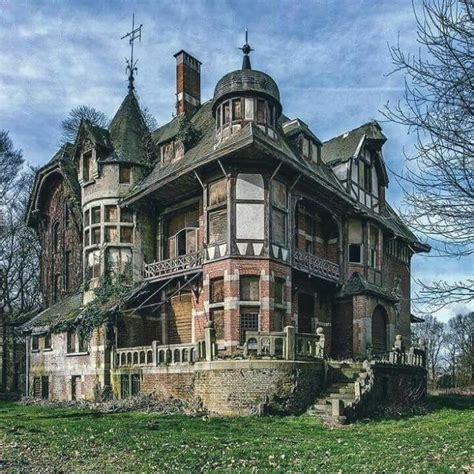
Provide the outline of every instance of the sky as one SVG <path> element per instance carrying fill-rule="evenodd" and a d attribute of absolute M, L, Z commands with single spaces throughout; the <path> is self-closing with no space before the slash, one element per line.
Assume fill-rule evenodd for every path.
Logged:
<path fill-rule="evenodd" d="M 211 99 L 215 85 L 224 74 L 241 66 L 241 53 L 238 49 L 244 42 L 244 31 L 248 27 L 250 44 L 256 50 L 251 54 L 252 66 L 271 75 L 279 86 L 284 113 L 291 118 L 300 117 L 322 141 L 354 128 L 372 119 L 379 120 L 388 139 L 383 152 L 391 176 L 387 198 L 397 209 L 403 207 L 403 193 L 390 170 L 400 171 L 404 165 L 404 154 L 413 151 L 413 139 L 402 126 L 384 121 L 380 112 L 387 103 L 395 105 L 402 96 L 404 88 L 403 75 L 394 73 L 388 47 L 399 42 L 404 51 L 417 52 L 416 27 L 411 0 L 317 0 L 161 1 L 88 1 L 22 1 L 0 0 L 0 129 L 8 130 L 16 148 L 22 149 L 25 158 L 31 165 L 39 166 L 47 162 L 56 151 L 61 137 L 60 124 L 72 108 L 81 105 L 93 106 L 112 118 L 127 92 L 125 57 L 129 56 L 129 42 L 120 38 L 131 29 L 132 12 L 143 26 L 142 42 L 136 44 L 135 55 L 138 60 L 138 73 L 135 83 L 140 100 L 153 114 L 159 125 L 171 120 L 175 104 L 175 53 L 184 49 L 201 61 L 202 101 Z M 444 278 L 454 281 L 473 276 L 473 261 L 414 256 L 412 267 L 413 277 L 429 281 Z M 455 305 L 439 311 L 436 316 L 443 320 L 474 306 Z"/>

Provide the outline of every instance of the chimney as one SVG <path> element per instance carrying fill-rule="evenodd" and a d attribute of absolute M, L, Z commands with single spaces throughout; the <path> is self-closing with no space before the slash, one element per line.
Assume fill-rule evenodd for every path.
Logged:
<path fill-rule="evenodd" d="M 173 55 L 176 59 L 176 79 L 177 91 L 176 89 L 177 102 L 176 107 L 177 111 L 177 115 L 181 114 L 192 115 L 199 107 L 201 103 L 200 71 L 201 67 L 201 62 L 196 59 L 183 50 Z"/>

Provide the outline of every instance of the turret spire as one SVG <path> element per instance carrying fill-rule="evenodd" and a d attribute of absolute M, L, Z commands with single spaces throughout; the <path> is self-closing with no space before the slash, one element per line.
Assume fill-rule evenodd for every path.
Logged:
<path fill-rule="evenodd" d="M 251 64 L 249 55 L 251 51 L 255 51 L 251 47 L 248 42 L 248 29 L 246 29 L 245 34 L 245 44 L 240 48 L 244 54 L 242 66 L 242 70 L 250 70 L 251 68 Z"/>
<path fill-rule="evenodd" d="M 124 35 L 121 39 L 129 38 L 129 42 L 131 49 L 131 53 L 130 60 L 126 59 L 127 66 L 126 71 L 128 74 L 128 89 L 130 94 L 135 89 L 134 84 L 134 73 L 138 72 L 136 67 L 138 60 L 134 62 L 134 42 L 137 38 L 141 43 L 141 37 L 142 23 L 139 27 L 135 28 L 134 15 L 133 13 L 132 20 L 132 27 L 131 31 Z"/>

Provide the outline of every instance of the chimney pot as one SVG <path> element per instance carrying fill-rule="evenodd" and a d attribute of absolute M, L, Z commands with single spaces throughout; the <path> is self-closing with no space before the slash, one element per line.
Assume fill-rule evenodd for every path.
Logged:
<path fill-rule="evenodd" d="M 201 104 L 201 87 L 200 80 L 201 62 L 182 49 L 173 56 L 176 58 L 176 79 L 177 115 L 182 114 L 193 115 Z"/>

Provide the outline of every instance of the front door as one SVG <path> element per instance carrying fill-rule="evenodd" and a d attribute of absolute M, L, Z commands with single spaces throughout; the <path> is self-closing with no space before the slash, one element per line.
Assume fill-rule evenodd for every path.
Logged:
<path fill-rule="evenodd" d="M 383 353 L 387 351 L 387 314 L 385 310 L 382 306 L 377 306 L 374 311 L 372 318 L 372 349 L 375 354 L 379 353 Z"/>

